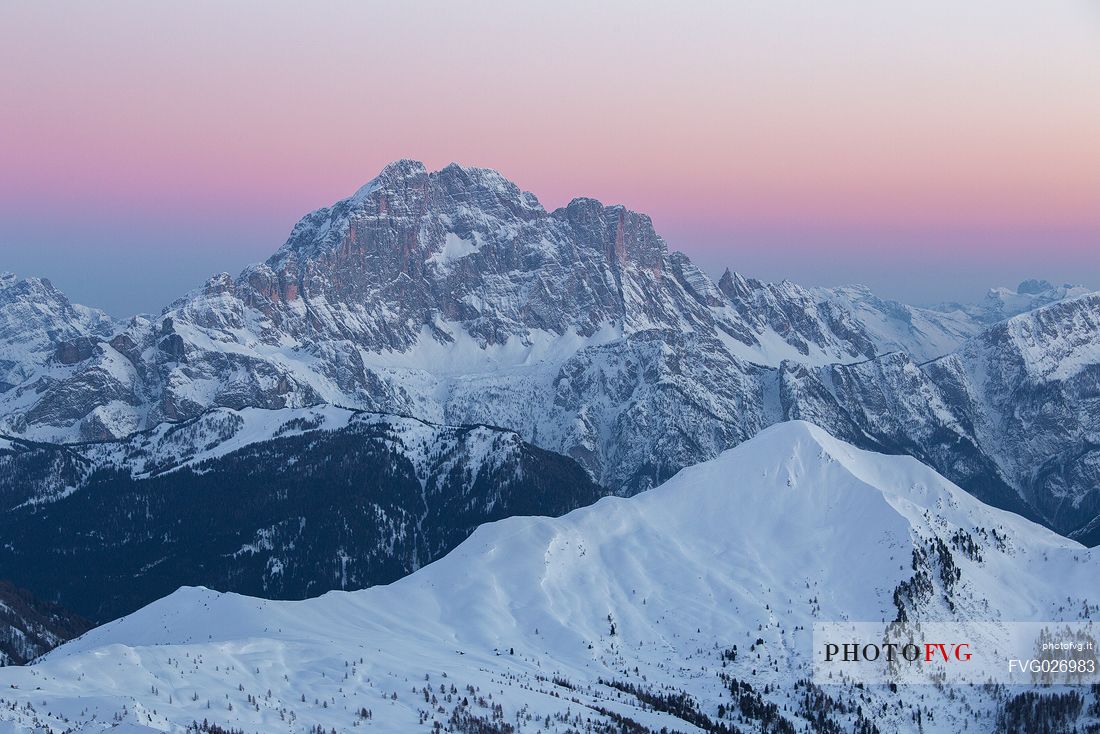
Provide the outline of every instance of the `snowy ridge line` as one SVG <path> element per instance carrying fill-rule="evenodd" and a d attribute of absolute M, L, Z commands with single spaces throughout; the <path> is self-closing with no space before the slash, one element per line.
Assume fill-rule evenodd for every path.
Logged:
<path fill-rule="evenodd" d="M 741 731 L 802 729 L 812 720 L 828 720 L 842 731 L 909 731 L 919 719 L 923 732 L 996 731 L 1020 691 L 982 688 L 809 685 L 813 623 L 838 620 L 983 620 L 992 628 L 1015 621 L 1075 620 L 1100 613 L 1098 553 L 1010 513 L 988 507 L 914 459 L 858 450 L 803 421 L 776 425 L 714 459 L 686 469 L 658 488 L 629 498 L 609 497 L 558 518 L 522 517 L 485 524 L 447 556 L 392 584 L 294 602 L 276 602 L 188 587 L 59 648 L 30 668 L 0 670 L 1 719 L 17 734 L 45 725 L 92 734 L 120 722 L 143 731 L 170 731 L 201 720 L 250 732 L 373 729 L 390 732 L 505 722 L 522 732 L 564 732 L 626 715 L 642 732 L 715 730 L 718 723 Z M 1095 721 L 1087 702 L 1073 723 L 1081 729 Z M 117 664 L 108 675 L 93 675 L 106 658 Z"/>
<path fill-rule="evenodd" d="M 523 439 L 516 431 L 483 423 L 438 423 L 414 417 L 321 404 L 304 408 L 269 409 L 253 408 L 211 408 L 192 418 L 158 425 L 117 440 L 56 444 L 0 435 L 0 452 L 10 452 L 14 459 L 34 453 L 57 455 L 71 467 L 69 480 L 59 483 L 47 477 L 34 486 L 32 476 L 11 476 L 8 481 L 27 484 L 17 494 L 23 496 L 11 506 L 12 511 L 64 499 L 82 488 L 94 470 L 108 468 L 125 471 L 134 479 L 146 479 L 165 475 L 186 468 L 201 470 L 201 464 L 218 460 L 254 445 L 293 436 L 316 433 L 332 434 L 358 426 L 384 425 L 403 435 L 406 450 L 416 443 L 437 451 L 455 440 L 443 434 L 449 432 L 474 435 L 478 430 L 491 431 L 494 440 L 507 435 L 522 444 Z M 426 479 L 427 456 L 421 451 L 409 454 L 423 484 Z M 493 459 L 494 448 L 484 445 L 475 456 L 466 457 L 477 466 Z M 412 441 L 418 430 L 428 430 L 434 438 Z"/>

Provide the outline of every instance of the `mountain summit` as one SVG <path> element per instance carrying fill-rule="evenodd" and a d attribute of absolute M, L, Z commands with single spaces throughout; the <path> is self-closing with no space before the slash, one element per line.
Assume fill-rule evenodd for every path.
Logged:
<path fill-rule="evenodd" d="M 528 442 L 574 458 L 601 484 L 625 495 L 654 486 L 686 466 L 713 457 L 783 419 L 806 418 L 863 447 L 915 455 L 986 501 L 1043 520 L 1065 533 L 1083 533 L 1100 512 L 1094 441 L 1097 410 L 1066 416 L 1088 402 L 1088 383 L 1099 358 L 1077 345 L 1100 341 L 1095 301 L 1077 292 L 1027 284 L 1009 300 L 982 308 L 921 309 L 876 297 L 867 288 L 803 288 L 790 282 L 766 283 L 728 271 L 716 284 L 683 254 L 669 250 L 646 215 L 581 197 L 551 212 L 496 171 L 452 165 L 436 172 L 405 159 L 392 164 L 351 196 L 302 218 L 278 252 L 237 276 L 218 275 L 153 318 L 136 317 L 124 326 L 89 325 L 85 317 L 59 307 L 45 331 L 59 335 L 41 348 L 22 351 L 0 394 L 0 432 L 45 441 L 105 440 L 198 415 L 211 408 L 300 408 L 327 403 L 451 424 L 486 424 L 514 429 Z M 1041 437 L 1022 429 L 994 437 L 1005 416 L 994 393 L 998 389 L 1026 389 L 1061 418 L 1044 422 Z M 997 313 L 1018 314 L 1036 324 L 1022 355 Z M 1040 476 L 1022 471 L 1016 456 L 1052 463 Z M 1042 374 L 1013 367 L 1025 355 L 1029 364 L 1055 364 Z M 985 378 L 996 375 L 1013 379 L 1001 385 Z"/>
<path fill-rule="evenodd" d="M 526 338 L 533 329 L 559 335 L 571 330 L 589 337 L 605 322 L 616 322 L 628 330 L 644 328 L 655 318 L 670 318 L 680 308 L 658 281 L 669 263 L 667 250 L 646 216 L 588 199 L 575 199 L 569 206 L 547 213 L 532 194 L 525 193 L 494 170 L 451 166 L 430 174 L 419 162 L 397 161 L 348 199 L 307 215 L 295 226 L 285 245 L 264 264 L 247 270 L 238 283 L 237 293 L 268 311 L 287 306 L 284 316 L 294 330 L 319 330 L 333 337 L 348 337 L 373 350 L 407 351 L 425 334 L 446 344 L 457 338 L 452 323 L 483 345 L 502 344 L 512 337 Z M 303 324 L 293 311 L 300 300 L 310 324 Z"/>

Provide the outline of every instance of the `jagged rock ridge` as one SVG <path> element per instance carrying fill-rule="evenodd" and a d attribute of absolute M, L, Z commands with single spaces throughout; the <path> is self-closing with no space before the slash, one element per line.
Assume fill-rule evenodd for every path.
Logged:
<path fill-rule="evenodd" d="M 414 161 L 398 161 L 349 198 L 303 217 L 279 252 L 235 278 L 223 273 L 152 318 L 140 317 L 68 358 L 47 353 L 22 382 L 0 395 L 0 430 L 46 441 L 117 438 L 167 420 L 185 420 L 211 407 L 280 409 L 331 403 L 455 424 L 480 423 L 510 427 L 535 444 L 576 459 L 601 483 L 625 495 L 646 488 L 784 419 L 803 416 L 860 445 L 916 455 L 989 502 L 1041 519 L 1064 532 L 1081 532 L 1095 517 L 1095 432 L 1089 416 L 1091 352 L 1063 350 L 1064 341 L 1096 344 L 1096 301 L 1078 290 L 1025 282 L 1012 300 L 991 296 L 997 307 L 921 309 L 877 298 L 864 288 L 808 289 L 789 283 L 767 284 L 727 272 L 716 284 L 680 253 L 670 252 L 647 216 L 584 198 L 552 211 L 494 171 L 453 165 L 433 173 Z M 1052 405 L 1048 434 L 1010 427 L 994 393 L 1017 385 L 975 381 L 1000 370 Z M 998 334 L 1017 319 L 1041 319 L 1027 358 L 1049 372 L 1011 370 L 1015 342 Z M 1018 457 L 1047 466 L 1042 479 L 1024 475 Z M 1039 305 L 1038 309 L 998 322 L 1005 314 Z M 1060 363 L 1082 363 L 1063 378 Z"/>

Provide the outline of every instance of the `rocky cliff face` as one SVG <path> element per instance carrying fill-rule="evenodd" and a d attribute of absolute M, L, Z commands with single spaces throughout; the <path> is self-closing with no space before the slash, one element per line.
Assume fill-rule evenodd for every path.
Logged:
<path fill-rule="evenodd" d="M 780 420 L 803 416 L 860 445 L 917 455 L 987 500 L 1067 528 L 1093 513 L 1093 435 L 1085 417 L 1032 439 L 1030 432 L 1059 420 L 1036 421 L 1049 401 L 1055 414 L 1089 409 L 1093 300 L 1057 300 L 1077 291 L 1024 284 L 1010 306 L 1054 302 L 1016 318 L 1032 324 L 1026 356 L 990 308 L 921 309 L 877 298 L 864 288 L 806 289 L 789 283 L 767 284 L 727 272 L 716 284 L 680 253 L 669 252 L 647 216 L 582 198 L 551 212 L 494 171 L 454 166 L 430 173 L 419 163 L 399 160 L 346 200 L 302 218 L 278 253 L 236 277 L 219 275 L 154 318 L 140 318 L 77 349 L 50 355 L 0 398 L 0 430 L 28 438 L 63 441 L 117 438 L 167 420 L 188 419 L 211 407 L 282 409 L 328 403 L 413 416 L 442 423 L 482 423 L 512 428 L 534 444 L 574 458 L 599 482 L 625 495 L 652 486 L 684 466 L 709 458 Z M 1032 416 L 1008 416 L 998 389 L 1034 388 Z M 1024 468 L 1051 461 L 1040 480 L 1025 476 Z M 1063 428 L 1076 437 L 1072 456 L 1065 455 Z"/>
<path fill-rule="evenodd" d="M 110 317 L 100 311 L 73 304 L 47 280 L 36 278 L 20 279 L 10 273 L 0 273 L 0 394 L 24 381 L 51 360 L 62 365 L 72 365 L 88 357 L 99 339 L 109 337 L 115 327 Z"/>
<path fill-rule="evenodd" d="M 972 421 L 978 441 L 1028 500 L 1061 532 L 1075 533 L 1100 512 L 1100 294 L 1091 294 L 1051 304 L 996 324 L 963 346 L 958 352 L 928 366 L 927 373 Z"/>
<path fill-rule="evenodd" d="M 756 333 L 778 335 L 799 353 L 793 360 L 804 363 L 841 362 L 873 358 L 884 353 L 901 351 L 922 362 L 948 354 L 980 330 L 980 323 L 969 315 L 959 311 L 947 312 L 918 308 L 877 297 L 864 286 L 852 286 L 832 289 L 820 288 L 807 289 L 789 282 L 767 283 L 745 278 L 727 270 L 717 284 L 741 320 L 753 326 Z"/>
<path fill-rule="evenodd" d="M 1100 455 L 1097 451 L 1100 409 L 1100 295 L 1090 294 L 1047 305 L 989 326 L 948 356 L 920 365 L 903 353 L 886 355 L 860 364 L 827 366 L 816 369 L 788 369 L 784 407 L 787 414 L 825 424 L 854 441 L 863 433 L 893 450 L 911 454 L 942 470 L 985 501 L 1040 519 L 1064 534 L 1091 540 L 1100 506 Z"/>

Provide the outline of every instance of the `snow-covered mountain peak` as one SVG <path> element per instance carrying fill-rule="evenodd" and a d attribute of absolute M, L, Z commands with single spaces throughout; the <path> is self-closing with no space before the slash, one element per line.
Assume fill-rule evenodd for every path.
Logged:
<path fill-rule="evenodd" d="M 361 186 L 353 195 L 344 200 L 356 204 L 364 204 L 375 192 L 382 191 L 392 194 L 410 186 L 416 187 L 428 173 L 426 166 L 422 162 L 412 159 L 398 159 L 388 164 L 374 177 Z"/>
<path fill-rule="evenodd" d="M 314 258 L 341 246 L 355 248 L 359 237 L 365 234 L 357 220 L 402 219 L 429 225 L 434 219 L 445 229 L 463 234 L 463 229 L 493 228 L 494 222 L 518 224 L 547 214 L 534 195 L 524 192 L 495 170 L 452 164 L 438 171 L 430 172 L 421 162 L 406 159 L 393 162 L 349 197 L 307 215 L 296 225 L 284 246 L 268 260 L 268 265 L 277 270 L 284 266 L 290 257 Z M 407 248 L 411 244 L 406 240 L 395 240 L 393 245 Z"/>
<path fill-rule="evenodd" d="M 1031 279 L 1022 282 L 1015 288 L 996 287 L 989 290 L 981 306 L 985 311 L 986 321 L 1002 320 L 1050 304 L 1088 294 L 1093 290 L 1085 286 L 1072 284 L 1054 285 L 1045 280 Z"/>
<path fill-rule="evenodd" d="M 993 354 L 988 368 L 969 367 L 946 374 L 933 365 L 976 339 L 992 318 L 986 308 L 923 309 L 877 297 L 864 287 L 808 288 L 786 281 L 770 283 L 727 271 L 716 284 L 682 253 L 670 252 L 648 216 L 586 197 L 550 212 L 494 170 L 451 165 L 435 172 L 414 161 L 397 161 L 350 197 L 304 217 L 275 256 L 234 278 L 222 273 L 167 308 L 157 319 L 135 320 L 116 334 L 45 346 L 0 359 L 0 431 L 37 440 L 101 440 L 193 417 L 212 407 L 300 408 L 321 403 L 416 416 L 436 423 L 482 423 L 510 427 L 530 442 L 578 460 L 601 483 L 625 494 L 649 487 L 785 418 L 808 417 L 862 444 L 913 453 L 1002 507 L 1028 482 L 997 475 L 1021 450 L 989 451 L 989 426 L 969 379 L 1013 371 L 1014 350 Z M 1057 376 L 1063 356 L 1075 374 L 1096 361 L 1067 335 L 1084 315 L 1061 310 L 1062 324 L 1044 324 L 1031 331 L 1030 362 Z M 1091 465 L 1057 480 L 1078 498 L 1095 486 Z M 1031 459 L 1045 461 L 1062 441 L 1042 441 Z M 1043 284 L 1025 284 L 1015 296 L 1034 303 Z M 1064 510 L 1091 520 L 1100 504 Z M 1074 389 L 1055 400 L 1087 399 L 1087 391 Z"/>
<path fill-rule="evenodd" d="M 1070 284 L 1055 285 L 1044 279 L 1028 279 L 1021 282 L 1016 288 L 996 287 L 990 289 L 981 302 L 974 304 L 962 304 L 954 302 L 937 305 L 933 309 L 947 313 L 962 313 L 982 324 L 993 324 L 1046 305 L 1088 294 L 1093 290 L 1087 286 Z"/>
<path fill-rule="evenodd" d="M 710 509 L 721 517 L 738 516 L 738 522 L 752 527 L 770 517 L 787 522 L 793 513 L 804 516 L 795 520 L 808 526 L 786 537 L 791 543 L 812 542 L 811 525 L 834 529 L 853 520 L 840 518 L 847 513 L 881 513 L 866 526 L 878 528 L 898 521 L 922 535 L 933 531 L 928 524 L 933 516 L 937 523 L 961 524 L 981 519 L 1029 536 L 1034 541 L 1078 549 L 1079 545 L 1019 516 L 989 507 L 911 456 L 885 456 L 857 448 L 836 438 L 818 426 L 800 419 L 771 425 L 745 443 L 721 453 L 717 458 L 686 468 L 663 485 L 645 494 L 672 502 L 672 494 L 691 506 L 709 496 Z M 744 515 L 759 515 L 758 520 L 748 521 Z M 643 498 L 641 504 L 662 500 Z"/>
<path fill-rule="evenodd" d="M 868 287 L 859 285 L 834 288 L 807 288 L 786 280 L 770 284 L 726 269 L 717 286 L 743 321 L 750 326 L 762 346 L 769 345 L 772 358 L 764 363 L 775 365 L 782 359 L 814 364 L 858 361 L 893 351 L 904 351 L 920 363 L 954 351 L 963 341 L 979 331 L 979 324 L 967 317 L 914 307 L 875 296 Z"/>
<path fill-rule="evenodd" d="M 75 344 L 76 340 L 92 340 L 108 337 L 115 327 L 114 320 L 102 311 L 73 303 L 47 279 L 34 277 L 20 278 L 12 272 L 0 273 L 0 392 L 31 376 L 39 365 L 56 354 L 63 362 L 77 352 L 91 348 L 91 341 L 86 344 Z"/>
<path fill-rule="evenodd" d="M 428 172 L 424 163 L 414 159 L 403 158 L 395 160 L 386 165 L 373 180 L 380 186 L 406 180 L 418 178 Z"/>
<path fill-rule="evenodd" d="M 903 611 L 911 620 L 1072 620 L 1100 584 L 1095 553 L 1015 516 L 982 505 L 912 459 L 864 452 L 837 441 L 813 426 L 797 422 L 775 427 L 710 461 L 682 471 L 662 486 L 628 499 L 608 498 L 559 518 L 516 517 L 483 526 L 446 557 L 390 585 L 295 602 L 276 602 L 187 588 L 59 648 L 28 669 L 0 670 L 0 684 L 10 705 L 1 712 L 18 733 L 66 715 L 68 726 L 122 720 L 162 732 L 198 720 L 255 731 L 346 730 L 367 718 L 380 731 L 409 731 L 466 716 L 527 723 L 516 730 L 576 731 L 575 712 L 593 722 L 623 715 L 653 730 L 693 731 L 705 717 L 747 730 L 768 704 L 797 731 L 815 711 L 804 709 L 814 622 L 892 620 Z M 920 708 L 925 731 L 994 730 L 999 690 L 868 687 L 855 690 L 829 688 L 826 695 L 859 696 L 861 714 L 883 731 L 907 731 Z M 730 706 L 730 680 L 751 680 L 755 706 Z M 855 730 L 856 706 L 825 709 L 838 730 Z M 652 693 L 675 692 L 684 707 L 653 705 Z M 112 661 L 111 675 L 100 675 L 106 654 Z"/>
<path fill-rule="evenodd" d="M 1018 516 L 985 505 L 913 458 L 862 451 L 801 420 L 776 425 L 712 460 L 684 469 L 663 485 L 630 498 L 608 497 L 558 518 L 516 517 L 486 524 L 440 561 L 387 587 L 346 594 L 337 591 L 307 602 L 270 602 L 198 588 L 184 589 L 127 617 L 104 626 L 51 654 L 52 659 L 112 644 L 139 645 L 183 644 L 202 639 L 227 639 L 256 630 L 265 608 L 284 607 L 287 614 L 308 618 L 310 608 L 355 606 L 381 623 L 414 608 L 433 625 L 454 625 L 454 644 L 508 645 L 507 636 L 538 623 L 550 638 L 577 636 L 596 609 L 606 605 L 633 635 L 629 622 L 645 612 L 632 605 L 675 603 L 677 587 L 692 587 L 688 603 L 719 577 L 746 585 L 729 602 L 735 607 L 763 608 L 770 598 L 805 590 L 807 582 L 821 591 L 825 614 L 867 621 L 892 619 L 897 612 L 889 592 L 911 575 L 910 548 L 938 538 L 946 542 L 959 531 L 1004 537 L 1003 543 L 990 541 L 982 561 L 957 559 L 976 578 L 1015 567 L 1067 565 L 1066 573 L 1049 581 L 1097 576 L 1095 552 Z M 1007 601 L 1018 589 L 998 583 L 1005 605 L 985 607 L 979 598 L 953 600 L 984 606 L 983 618 L 1010 619 L 1036 611 L 1028 599 Z M 1050 597 L 1038 609 L 1051 615 L 1064 598 Z M 461 628 L 472 617 L 494 620 L 480 629 Z M 669 620 L 674 629 L 696 625 L 692 618 Z M 217 620 L 235 620 L 210 638 Z M 944 612 L 933 603 L 926 611 Z M 693 575 L 706 568 L 708 578 Z M 760 580 L 771 580 L 765 592 Z M 400 628 L 417 624 L 409 619 Z"/>

